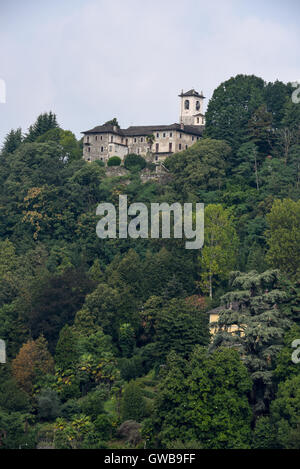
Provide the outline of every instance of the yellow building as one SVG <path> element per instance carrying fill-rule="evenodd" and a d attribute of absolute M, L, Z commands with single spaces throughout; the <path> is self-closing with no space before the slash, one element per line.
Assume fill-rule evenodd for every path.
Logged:
<path fill-rule="evenodd" d="M 209 325 L 210 333 L 212 337 L 217 333 L 219 329 L 218 322 L 221 311 L 227 310 L 238 311 L 238 303 L 231 303 L 227 309 L 225 306 L 220 306 L 208 312 L 209 316 Z M 231 324 L 226 330 L 227 332 L 241 336 L 243 336 L 244 332 L 241 326 L 235 325 L 237 324 Z"/>

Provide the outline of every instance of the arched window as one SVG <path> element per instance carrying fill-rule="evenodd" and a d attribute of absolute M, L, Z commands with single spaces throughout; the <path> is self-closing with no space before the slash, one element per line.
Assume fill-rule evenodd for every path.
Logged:
<path fill-rule="evenodd" d="M 196 101 L 196 110 L 199 111 L 200 109 L 200 102 L 198 101 Z"/>
<path fill-rule="evenodd" d="M 189 110 L 190 104 L 189 100 L 185 100 L 184 106 L 186 110 Z"/>

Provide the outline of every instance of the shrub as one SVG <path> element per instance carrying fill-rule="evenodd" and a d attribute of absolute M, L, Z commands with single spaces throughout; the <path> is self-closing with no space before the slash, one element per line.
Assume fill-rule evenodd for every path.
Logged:
<path fill-rule="evenodd" d="M 147 163 L 146 164 L 146 160 L 141 156 L 136 154 L 131 153 L 133 154 L 129 154 L 125 157 L 124 164 L 125 168 L 132 171 L 139 171 L 145 168 Z"/>
<path fill-rule="evenodd" d="M 121 378 L 127 381 L 129 381 L 138 377 L 142 376 L 144 372 L 143 361 L 141 357 L 139 356 L 134 356 L 131 358 L 125 358 L 121 359 L 119 363 L 119 367 L 121 374 Z"/>
<path fill-rule="evenodd" d="M 146 413 L 146 404 L 139 385 L 136 382 L 132 381 L 125 386 L 123 397 L 121 405 L 121 410 L 122 420 L 134 420 L 140 422 L 145 417 Z"/>
<path fill-rule="evenodd" d="M 38 410 L 39 418 L 45 420 L 55 420 L 60 414 L 60 402 L 59 398 L 57 394 L 54 390 L 46 388 L 42 390 L 38 398 Z"/>
<path fill-rule="evenodd" d="M 103 393 L 100 391 L 93 391 L 95 392 L 91 392 L 84 397 L 79 400 L 79 403 L 82 413 L 91 417 L 93 420 L 97 418 L 97 416 L 103 412 Z"/>
<path fill-rule="evenodd" d="M 141 424 L 133 420 L 128 420 L 124 422 L 123 422 L 119 428 L 118 431 L 118 435 L 131 445 L 136 446 L 141 440 L 141 434 L 140 430 L 141 428 Z"/>
<path fill-rule="evenodd" d="M 105 165 L 105 163 L 101 160 L 95 160 L 95 164 L 96 164 L 101 167 L 104 167 Z"/>
<path fill-rule="evenodd" d="M 112 166 L 120 166 L 121 164 L 121 158 L 118 157 L 118 156 L 114 156 L 110 158 L 109 159 L 107 163 L 107 166 L 111 167 Z"/>
<path fill-rule="evenodd" d="M 107 441 L 111 438 L 112 430 L 112 424 L 111 419 L 108 415 L 104 414 L 99 414 L 101 415 L 98 415 L 94 423 L 96 432 L 98 437 L 101 441 Z"/>

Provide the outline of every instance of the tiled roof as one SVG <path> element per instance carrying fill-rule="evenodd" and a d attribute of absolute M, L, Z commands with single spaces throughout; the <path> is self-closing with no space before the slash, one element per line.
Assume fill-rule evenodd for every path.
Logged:
<path fill-rule="evenodd" d="M 201 93 L 199 93 L 193 89 L 190 90 L 186 92 L 184 94 L 182 90 L 182 93 L 178 96 L 181 97 L 188 97 L 193 96 L 201 98 L 204 98 L 202 99 L 206 98 L 203 96 L 202 90 Z"/>
<path fill-rule="evenodd" d="M 180 131 L 183 133 L 191 134 L 192 135 L 201 136 L 205 127 L 203 126 L 184 125 L 182 129 L 180 124 L 175 123 L 170 125 L 163 125 L 141 126 L 132 126 L 126 129 L 120 129 L 115 127 L 111 125 L 107 125 L 97 126 L 92 129 L 82 132 L 84 134 L 107 133 L 111 133 L 119 135 L 123 137 L 147 136 L 156 132 L 165 131 Z"/>

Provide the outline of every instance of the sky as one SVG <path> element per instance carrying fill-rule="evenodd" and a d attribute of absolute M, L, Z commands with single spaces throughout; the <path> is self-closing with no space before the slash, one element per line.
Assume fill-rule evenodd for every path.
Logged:
<path fill-rule="evenodd" d="M 55 113 L 62 128 L 71 130 L 80 138 L 80 132 L 101 124 L 116 116 L 122 128 L 134 125 L 170 124 L 179 120 L 179 93 L 193 88 L 204 93 L 207 103 L 218 84 L 238 74 L 254 74 L 268 81 L 300 81 L 300 0 L 153 0 L 149 1 L 141 0 L 0 0 L 0 144 L 10 129 L 21 127 L 24 134 L 40 113 L 51 111 Z M 6 103 L 1 103 L 1 88 L 4 82 L 6 87 Z"/>

